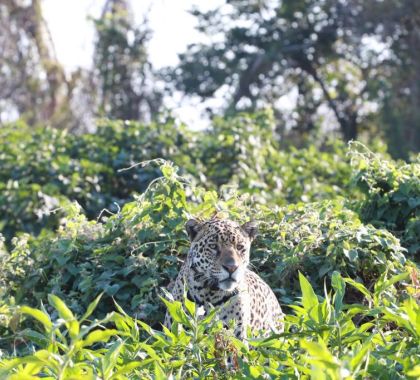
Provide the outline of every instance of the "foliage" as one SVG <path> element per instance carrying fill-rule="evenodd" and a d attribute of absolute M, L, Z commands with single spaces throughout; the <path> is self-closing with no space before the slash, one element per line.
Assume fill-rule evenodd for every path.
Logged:
<path fill-rule="evenodd" d="M 55 229 L 64 213 L 58 208 L 69 200 L 78 202 L 89 218 L 96 218 L 104 208 L 114 213 L 126 202 L 132 200 L 133 194 L 143 192 L 151 181 L 161 175 L 158 166 L 137 164 L 158 158 L 170 159 L 178 166 L 184 175 L 190 174 L 209 189 L 227 190 L 239 187 L 240 192 L 253 194 L 255 200 L 261 203 L 273 202 L 280 204 L 327 199 L 340 195 L 358 198 L 358 191 L 351 187 L 350 178 L 351 172 L 345 146 L 338 142 L 331 142 L 320 147 L 310 146 L 301 150 L 293 149 L 283 150 L 276 141 L 273 116 L 269 110 L 252 115 L 239 115 L 234 118 L 216 119 L 212 128 L 198 132 L 189 132 L 184 125 L 176 126 L 172 119 L 145 125 L 134 122 L 100 121 L 95 133 L 72 135 L 65 132 L 47 128 L 31 128 L 20 123 L 1 128 L 0 136 L 0 230 L 9 242 L 19 231 L 37 234 L 44 228 Z M 50 210 L 58 210 L 51 215 Z"/>
<path fill-rule="evenodd" d="M 344 144 L 338 141 L 330 141 L 321 146 L 312 145 L 301 149 L 290 148 L 286 150 L 282 149 L 276 138 L 274 115 L 271 110 L 254 114 L 241 114 L 233 118 L 217 118 L 213 121 L 213 125 L 199 142 L 198 148 L 199 158 L 203 165 L 207 177 L 218 189 L 222 186 L 237 188 L 241 193 L 252 194 L 257 202 L 283 204 L 326 199 L 350 193 L 350 183 L 351 169 Z M 354 198 L 358 196 L 357 191 L 351 191 Z"/>
<path fill-rule="evenodd" d="M 375 90 L 380 89 L 385 96 L 380 101 L 381 106 L 379 122 L 383 125 L 389 145 L 390 152 L 393 156 L 408 159 L 410 151 L 418 152 L 420 145 L 420 135 L 417 131 L 420 120 L 420 113 L 417 106 L 420 86 L 420 58 L 418 49 L 412 49 L 420 40 L 420 35 L 417 28 L 419 24 L 419 10 L 415 3 L 408 0 L 396 0 L 368 2 L 361 0 L 352 0 L 355 6 L 361 7 L 362 11 L 359 18 L 362 33 L 377 34 L 380 41 L 387 41 L 389 49 L 393 52 L 392 56 L 382 62 L 382 66 L 378 72 L 380 80 L 373 84 Z"/>
<path fill-rule="evenodd" d="M 252 265 L 288 303 L 298 293 L 298 287 L 296 283 L 298 269 L 308 274 L 317 291 L 323 289 L 324 276 L 331 278 L 333 271 L 338 271 L 371 287 L 383 272 L 388 276 L 404 272 L 405 260 L 403 250 L 394 236 L 385 230 L 378 230 L 371 226 L 362 225 L 355 213 L 344 208 L 341 202 L 324 201 L 319 203 L 270 208 L 253 202 L 248 196 L 233 196 L 219 199 L 214 191 L 209 191 L 193 186 L 177 175 L 175 169 L 168 163 L 161 167 L 164 177 L 152 183 L 147 191 L 134 202 L 126 204 L 119 213 L 108 218 L 104 223 L 87 220 L 75 205 L 69 209 L 67 218 L 55 237 L 49 239 L 22 237 L 1 266 L 0 283 L 4 284 L 6 298 L 13 297 L 18 304 L 24 303 L 34 306 L 46 299 L 48 293 L 53 293 L 63 298 L 77 314 L 82 312 L 98 293 L 104 293 L 103 301 L 97 310 L 99 318 L 108 312 L 113 298 L 131 315 L 135 315 L 149 323 L 162 320 L 164 311 L 156 302 L 159 288 L 169 286 L 174 279 L 187 250 L 188 240 L 183 227 L 190 215 L 208 217 L 216 212 L 242 222 L 254 218 L 261 221 L 261 235 L 254 246 Z"/>
<path fill-rule="evenodd" d="M 93 379 L 161 379 L 172 378 L 181 379 L 208 378 L 243 379 L 313 378 L 332 379 L 375 377 L 376 378 L 413 379 L 419 376 L 419 364 L 417 359 L 420 353 L 418 343 L 420 336 L 419 306 L 410 296 L 396 304 L 388 291 L 393 284 L 403 281 L 408 277 L 407 273 L 391 278 L 386 285 L 382 283 L 371 292 L 361 285 L 348 278 L 342 278 L 338 272 L 333 273 L 334 293 L 324 293 L 324 298 L 316 296 L 309 282 L 303 275 L 299 275 L 302 298 L 299 305 L 293 305 L 293 313 L 286 316 L 286 328 L 284 333 L 264 339 L 250 337 L 247 346 L 222 329 L 213 312 L 203 318 L 199 318 L 197 309 L 192 301 L 186 300 L 184 304 L 164 300 L 175 322 L 171 331 L 165 328 L 161 331 L 155 330 L 143 322 L 130 317 L 116 304 L 117 312 L 112 312 L 102 320 L 92 319 L 91 315 L 100 300 L 100 295 L 91 303 L 81 317 L 77 317 L 59 297 L 49 294 L 49 307 L 40 309 L 22 306 L 8 312 L 37 320 L 35 329 L 18 330 L 17 334 L 25 343 L 28 354 L 18 358 L 6 358 L 0 362 L 0 376 L 10 379 L 27 378 L 38 376 L 62 379 L 82 378 Z M 366 294 L 372 305 L 347 305 L 343 303 L 346 285 L 354 286 Z M 225 365 L 229 357 L 232 363 L 230 369 Z M 395 324 L 392 330 L 387 329 L 390 322 Z M 355 325 L 354 320 L 361 321 Z"/>
<path fill-rule="evenodd" d="M 407 159 L 419 146 L 419 48 L 419 9 L 412 0 L 364 1 L 360 0 L 324 1 L 313 0 L 227 1 L 223 7 L 205 12 L 194 9 L 199 31 L 215 36 L 206 43 L 191 44 L 177 67 L 165 71 L 167 81 L 158 85 L 145 48 L 150 35 L 146 19 L 140 27 L 134 26 L 128 0 L 106 0 L 101 17 L 94 21 L 97 33 L 93 70 L 78 70 L 68 76 L 56 58 L 39 0 L 9 0 L 0 4 L 0 327 L 0 379 L 268 379 L 420 379 L 420 287 L 418 266 L 420 247 L 420 160 L 415 157 L 409 162 L 394 161 L 383 151 L 374 153 L 355 141 L 348 146 L 325 136 L 339 129 L 344 140 L 379 135 L 388 139 L 391 154 Z M 183 228 L 188 217 L 208 218 L 215 213 L 242 222 L 252 219 L 259 221 L 261 233 L 252 246 L 251 267 L 270 284 L 286 311 L 284 333 L 262 337 L 250 333 L 246 343 L 236 340 L 217 318 L 216 309 L 203 317 L 192 301 L 173 302 L 162 297 L 171 286 L 188 251 L 189 242 Z M 185 94 L 225 98 L 224 116 L 215 118 L 207 129 L 193 132 L 169 117 L 157 116 L 163 99 L 162 86 L 173 89 L 172 83 Z M 138 121 L 98 121 L 94 131 L 73 136 L 63 130 L 94 130 L 92 115 Z M 170 332 L 160 324 L 167 309 L 175 322 Z M 268 105 L 275 109 L 240 115 L 239 110 L 260 110 Z M 16 117 L 28 121 L 31 127 L 19 121 L 5 126 L 4 121 Z M 153 120 L 148 126 L 137 120 Z M 60 128 L 41 127 L 38 122 Z"/>
<path fill-rule="evenodd" d="M 180 62 L 176 68 L 167 68 L 166 78 L 176 88 L 187 94 L 199 96 L 203 101 L 223 98 L 223 109 L 217 111 L 229 114 L 241 111 L 252 112 L 268 106 L 275 108 L 282 140 L 302 141 L 306 139 L 329 135 L 332 129 L 339 131 L 344 140 L 348 141 L 365 135 L 385 137 L 393 153 L 398 157 L 408 158 L 408 150 L 418 151 L 420 140 L 416 130 L 419 124 L 419 113 L 416 105 L 419 104 L 419 52 L 414 48 L 419 42 L 419 9 L 409 0 L 366 1 L 360 0 L 327 1 L 311 0 L 253 0 L 249 1 L 227 0 L 216 6 L 204 10 L 198 6 L 191 10 L 197 21 L 197 30 L 205 35 L 218 36 L 190 44 L 180 56 Z M 208 107 L 214 112 L 211 100 Z"/>
<path fill-rule="evenodd" d="M 356 142 L 348 148 L 334 141 L 299 149 L 281 149 L 276 140 L 272 113 L 268 112 L 216 119 L 209 130 L 190 132 L 168 120 L 148 125 L 131 122 L 101 122 L 96 133 L 75 136 L 47 128 L 30 128 L 19 124 L 2 129 L 0 143 L 0 203 L 2 226 L 8 248 L 0 241 L 0 377 L 43 376 L 53 378 L 183 378 L 329 378 L 416 378 L 418 371 L 418 309 L 419 275 L 416 265 L 410 261 L 418 252 L 418 162 L 404 163 L 392 161 L 385 153 L 373 153 Z M 193 305 L 158 301 L 163 289 L 171 286 L 190 245 L 183 226 L 190 217 L 208 218 L 215 213 L 242 222 L 254 219 L 260 222 L 260 234 L 252 246 L 251 267 L 271 285 L 286 312 L 286 333 L 264 339 L 251 336 L 247 346 L 233 338 L 211 314 L 201 322 Z M 161 327 L 166 306 L 182 327 L 169 331 Z M 109 209 L 97 216 L 104 206 Z"/>
<path fill-rule="evenodd" d="M 51 35 L 45 32 L 47 27 L 42 12 L 42 0 L 31 0 L 23 2 L 18 0 L 1 1 L 0 8 L 0 68 L 1 75 L 0 98 L 0 124 L 7 120 L 19 117 L 33 124 L 49 122 L 49 124 L 62 129 L 64 122 L 69 130 L 78 122 L 76 113 L 80 115 L 86 108 L 82 105 L 77 112 L 71 107 L 78 92 L 77 74 L 69 80 L 64 66 L 57 60 Z"/>
<path fill-rule="evenodd" d="M 409 253 L 415 255 L 420 251 L 420 174 L 420 156 L 412 163 L 388 161 L 369 151 L 358 143 L 352 143 L 353 148 L 350 152 L 353 166 L 355 170 L 354 182 L 366 193 L 365 201 L 358 206 L 363 223 L 371 223 L 378 227 L 388 229 L 401 239 L 402 244 L 407 248 Z"/>
<path fill-rule="evenodd" d="M 143 125 L 133 122 L 102 122 L 95 133 L 77 136 L 49 128 L 32 128 L 20 123 L 0 129 L 0 230 L 8 241 L 20 231 L 38 234 L 42 228 L 55 229 L 62 215 L 61 211 L 51 214 L 51 210 L 59 208 L 62 203 L 66 204 L 69 200 L 78 202 L 90 218 L 96 218 L 104 207 L 114 213 L 125 201 L 132 199 L 133 192 L 143 192 L 152 180 L 160 176 L 160 169 L 156 166 L 146 166 L 138 165 L 129 171 L 119 171 L 142 161 L 163 157 L 169 157 L 182 167 L 187 168 L 193 167 L 187 152 L 191 152 L 192 136 L 183 126 L 175 129 L 172 120 L 159 124 Z"/>
<path fill-rule="evenodd" d="M 228 111 L 244 110 L 254 110 L 268 104 L 276 107 L 278 98 L 296 89 L 298 98 L 293 107 L 295 112 L 287 119 L 288 124 L 298 130 L 300 137 L 309 131 L 319 129 L 322 118 L 319 112 L 321 106 L 327 107 L 335 117 L 343 136 L 347 140 L 356 138 L 358 130 L 365 120 L 366 114 L 360 104 L 356 105 L 355 97 L 365 96 L 367 86 L 351 86 L 352 81 L 364 80 L 361 60 L 367 71 L 370 67 L 369 54 L 359 61 L 359 53 L 345 37 L 349 28 L 340 8 L 333 3 L 313 0 L 284 1 L 256 2 L 226 1 L 224 6 L 204 12 L 195 9 L 193 13 L 197 18 L 199 31 L 223 36 L 223 39 L 194 44 L 182 55 L 178 69 L 173 75 L 173 79 L 178 88 L 190 94 L 196 94 L 204 98 L 212 97 L 223 87 L 228 88 L 226 100 Z M 353 53 L 352 59 L 346 59 L 349 51 Z"/>
<path fill-rule="evenodd" d="M 151 32 L 145 19 L 141 27 L 135 27 L 129 1 L 123 0 L 111 0 L 106 2 L 103 8 L 101 17 L 94 20 L 97 35 L 95 45 L 94 60 L 95 68 L 94 72 L 98 90 L 98 107 L 97 114 L 113 119 L 143 120 L 150 120 L 158 114 L 162 100 L 162 94 L 152 84 L 154 80 L 147 52 L 146 45 L 150 38 Z"/>
<path fill-rule="evenodd" d="M 294 205 L 258 215 L 260 220 L 264 220 L 261 236 L 257 241 L 253 258 L 253 262 L 255 266 L 277 292 L 284 296 L 285 301 L 292 302 L 290 296 L 294 294 L 298 288 L 298 270 L 308 277 L 318 293 L 323 291 L 324 279 L 330 280 L 333 272 L 338 271 L 344 275 L 364 284 L 369 288 L 373 286 L 381 274 L 392 275 L 399 274 L 404 270 L 405 258 L 405 250 L 401 247 L 397 238 L 387 231 L 377 229 L 370 225 L 362 224 L 357 214 L 343 207 L 342 201 L 325 201 L 316 203 L 301 205 Z M 354 302 L 361 299 L 352 295 Z"/>

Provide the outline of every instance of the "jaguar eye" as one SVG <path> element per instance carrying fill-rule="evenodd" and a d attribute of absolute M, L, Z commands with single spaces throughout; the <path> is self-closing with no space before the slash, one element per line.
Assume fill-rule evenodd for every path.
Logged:
<path fill-rule="evenodd" d="M 244 245 L 240 244 L 238 244 L 236 248 L 238 248 L 236 249 L 241 251 L 245 248 Z"/>
<path fill-rule="evenodd" d="M 209 244 L 209 248 L 213 250 L 216 250 L 217 248 L 217 244 Z"/>

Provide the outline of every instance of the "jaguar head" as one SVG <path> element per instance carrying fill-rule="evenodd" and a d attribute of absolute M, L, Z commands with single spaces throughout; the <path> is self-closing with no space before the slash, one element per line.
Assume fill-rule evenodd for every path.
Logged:
<path fill-rule="evenodd" d="M 240 283 L 244 278 L 249 261 L 251 243 L 255 237 L 257 232 L 257 227 L 255 222 L 250 222 L 240 225 L 235 222 L 228 220 L 214 218 L 210 220 L 202 222 L 193 219 L 189 220 L 186 224 L 186 229 L 191 242 L 188 259 L 191 271 L 192 269 L 197 277 L 202 279 L 205 284 L 212 289 L 218 289 L 230 292 L 235 290 Z"/>

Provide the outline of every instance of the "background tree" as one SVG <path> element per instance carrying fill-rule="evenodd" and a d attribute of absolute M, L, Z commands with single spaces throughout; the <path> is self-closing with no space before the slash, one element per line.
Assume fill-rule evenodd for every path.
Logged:
<path fill-rule="evenodd" d="M 66 81 L 63 69 L 55 57 L 54 48 L 46 25 L 42 16 L 40 0 L 34 0 L 27 2 L 15 0 L 5 0 L 0 5 L 0 116 L 2 113 L 4 119 L 10 111 L 22 117 L 32 124 L 53 120 L 66 108 L 66 94 L 69 90 L 70 83 Z"/>
<path fill-rule="evenodd" d="M 420 7 L 417 1 L 408 0 L 368 1 L 355 0 L 350 3 L 352 8 L 358 10 L 357 15 L 354 19 L 354 30 L 360 34 L 374 36 L 378 42 L 387 47 L 386 54 L 377 60 L 378 64 L 370 74 L 372 79 L 376 78 L 375 86 L 378 93 L 377 100 L 380 105 L 378 123 L 384 126 L 384 130 L 388 140 L 395 142 L 390 145 L 391 152 L 396 156 L 406 158 L 409 150 L 418 151 L 420 146 Z"/>
<path fill-rule="evenodd" d="M 98 88 L 97 92 L 100 115 L 115 119 L 148 120 L 158 113 L 161 102 L 161 96 L 154 86 L 152 68 L 147 56 L 146 43 L 150 39 L 151 33 L 147 25 L 146 21 L 139 27 L 134 26 L 134 22 L 128 0 L 106 0 L 101 17 L 95 21 L 97 36 L 95 47 L 94 60 L 95 71 Z"/>
<path fill-rule="evenodd" d="M 277 99 L 286 94 L 295 99 L 291 116 L 279 124 L 283 136 L 292 132 L 300 137 L 327 124 L 329 128 L 335 125 L 345 140 L 355 139 L 367 130 L 371 135 L 378 132 L 378 119 L 385 118 L 392 124 L 392 118 L 387 118 L 388 107 L 395 70 L 406 77 L 404 66 L 396 63 L 402 55 L 400 43 L 403 39 L 408 50 L 406 64 L 411 65 L 414 53 L 410 53 L 419 33 L 412 26 L 408 34 L 400 26 L 404 12 L 409 12 L 417 20 L 418 11 L 410 0 L 373 1 L 365 3 L 361 1 L 304 0 L 262 1 L 227 0 L 224 6 L 208 12 L 192 11 L 198 21 L 198 29 L 211 37 L 210 42 L 190 45 L 185 53 L 180 55 L 181 62 L 171 77 L 177 88 L 188 94 L 198 95 L 204 99 L 224 95 L 228 104 L 224 111 L 229 113 L 271 105 L 276 108 L 278 117 L 283 115 Z M 381 129 L 381 133 L 387 135 L 392 143 L 389 127 Z M 413 134 L 418 123 L 414 120 L 408 128 Z M 417 151 L 420 145 L 416 142 L 406 145 Z M 393 98 L 393 102 L 402 101 L 401 97 Z M 388 60 L 386 55 L 391 55 L 396 59 Z M 418 25 L 413 20 L 407 25 Z M 387 42 L 391 35 L 392 42 Z M 327 118 L 328 123 L 321 122 Z"/>

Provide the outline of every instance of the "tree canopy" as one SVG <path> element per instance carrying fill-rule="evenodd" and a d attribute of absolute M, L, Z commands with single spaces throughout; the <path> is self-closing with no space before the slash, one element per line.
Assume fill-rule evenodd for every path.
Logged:
<path fill-rule="evenodd" d="M 139 27 L 135 26 L 129 2 L 125 0 L 107 0 L 100 17 L 94 21 L 97 35 L 96 39 L 94 57 L 95 74 L 97 81 L 98 115 L 114 119 L 149 120 L 158 113 L 161 102 L 161 97 L 157 89 L 153 87 L 153 76 L 147 52 L 146 45 L 151 33 L 146 21 Z"/>
<path fill-rule="evenodd" d="M 192 44 L 180 57 L 181 62 L 174 72 L 168 71 L 177 88 L 185 93 L 197 95 L 204 99 L 222 95 L 226 99 L 224 112 L 230 113 L 242 110 L 254 110 L 268 105 L 273 106 L 281 120 L 278 128 L 284 138 L 291 132 L 302 136 L 313 130 L 337 127 L 345 140 L 355 139 L 366 132 L 371 135 L 378 133 L 389 140 L 393 153 L 402 156 L 406 155 L 399 144 L 418 151 L 419 145 L 418 121 L 419 85 L 416 55 L 419 49 L 419 21 L 420 9 L 411 1 L 398 0 L 365 2 L 356 0 L 332 1 L 328 0 L 258 1 L 227 0 L 225 5 L 210 11 L 203 12 L 198 9 L 192 11 L 198 21 L 198 29 L 210 37 L 209 42 Z M 293 103 L 293 110 L 290 117 L 286 117 L 279 100 L 283 96 Z M 396 125 L 393 120 L 401 113 L 408 115 Z"/>

